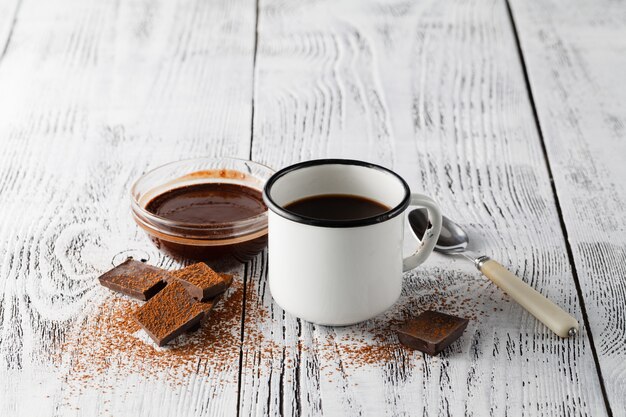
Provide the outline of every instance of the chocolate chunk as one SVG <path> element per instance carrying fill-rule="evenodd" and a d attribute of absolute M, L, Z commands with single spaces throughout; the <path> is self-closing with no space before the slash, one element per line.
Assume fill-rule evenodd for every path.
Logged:
<path fill-rule="evenodd" d="M 181 334 L 199 324 L 204 315 L 207 308 L 206 303 L 200 303 L 191 297 L 181 282 L 173 280 L 166 287 L 136 311 L 133 316 L 134 318 L 154 341 L 159 346 L 163 346 Z"/>
<path fill-rule="evenodd" d="M 185 268 L 171 272 L 171 275 L 181 281 L 191 296 L 198 300 L 203 301 L 208 300 L 223 292 L 228 288 L 232 281 L 232 275 L 218 273 L 203 263 L 196 263 Z"/>
<path fill-rule="evenodd" d="M 405 323 L 402 328 L 398 330 L 398 336 L 401 343 L 408 348 L 419 350 L 430 355 L 436 355 L 461 336 L 470 320 L 430 310 L 422 313 L 416 318 Z"/>
<path fill-rule="evenodd" d="M 198 302 L 200 303 L 205 314 L 205 316 L 209 314 L 220 299 L 222 297 L 218 296 L 210 300 L 203 302 Z"/>
<path fill-rule="evenodd" d="M 186 330 L 187 333 L 194 333 L 200 329 L 202 324 L 199 320 L 199 322 L 193 325 L 193 326 Z"/>
<path fill-rule="evenodd" d="M 144 263 L 128 259 L 123 263 L 100 276 L 99 279 L 100 284 L 110 289 L 141 300 L 148 300 L 165 287 L 168 273 L 162 269 L 148 265 Z"/>
<path fill-rule="evenodd" d="M 206 319 L 214 307 L 221 298 L 221 294 L 213 298 L 204 302 L 198 302 L 202 309 L 204 313 L 202 320 Z M 193 333 L 200 329 L 201 325 L 201 322 L 198 322 L 197 324 L 187 330 L 188 333 Z"/>

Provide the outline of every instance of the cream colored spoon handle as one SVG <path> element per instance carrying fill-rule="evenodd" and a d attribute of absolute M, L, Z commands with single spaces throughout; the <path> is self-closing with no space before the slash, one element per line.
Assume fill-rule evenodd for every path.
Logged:
<path fill-rule="evenodd" d="M 579 326 L 577 320 L 554 303 L 524 282 L 497 262 L 486 257 L 481 257 L 476 260 L 476 264 L 479 270 L 487 277 L 530 313 L 559 336 L 566 338 L 574 335 L 578 332 Z"/>

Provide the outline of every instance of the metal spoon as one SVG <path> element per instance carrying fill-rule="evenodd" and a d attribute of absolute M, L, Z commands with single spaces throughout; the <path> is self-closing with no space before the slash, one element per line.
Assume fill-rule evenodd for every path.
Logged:
<path fill-rule="evenodd" d="M 463 229 L 457 224 L 443 216 L 441 233 L 434 250 L 444 254 L 461 255 L 473 262 L 477 268 L 481 272 L 523 307 L 560 337 L 570 337 L 577 334 L 579 327 L 577 320 L 520 279 L 497 262 L 484 255 L 478 255 L 467 250 L 469 238 Z M 419 238 L 429 226 L 427 214 L 420 209 L 414 209 L 408 215 L 409 223 L 414 233 Z"/>

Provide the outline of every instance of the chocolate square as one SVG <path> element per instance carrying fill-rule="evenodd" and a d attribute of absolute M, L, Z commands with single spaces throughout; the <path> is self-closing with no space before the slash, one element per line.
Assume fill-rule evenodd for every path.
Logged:
<path fill-rule="evenodd" d="M 110 289 L 141 300 L 148 300 L 165 287 L 168 277 L 168 273 L 160 268 L 154 267 L 142 262 L 129 259 L 121 264 L 105 273 L 99 277 L 100 284 Z"/>
<path fill-rule="evenodd" d="M 198 302 L 201 306 L 202 311 L 203 309 L 204 314 L 201 320 L 205 320 L 219 300 L 221 299 L 221 295 L 220 295 L 204 302 Z M 193 333 L 200 329 L 201 325 L 202 325 L 202 321 L 200 321 L 186 331 L 189 333 Z"/>
<path fill-rule="evenodd" d="M 436 355 L 460 337 L 467 326 L 469 320 L 467 319 L 430 310 L 424 312 L 414 319 L 407 322 L 398 331 L 398 338 L 403 345 L 409 348 L 419 350 L 430 355 Z"/>
<path fill-rule="evenodd" d="M 220 274 L 216 272 L 204 263 L 200 262 L 179 270 L 173 271 L 170 274 L 179 280 L 185 287 L 191 296 L 200 301 L 206 301 L 225 291 L 230 285 L 232 281 L 232 275 L 224 274 Z"/>
<path fill-rule="evenodd" d="M 199 324 L 207 309 L 206 303 L 200 303 L 190 296 L 183 283 L 173 280 L 166 287 L 136 311 L 133 315 L 134 318 L 154 341 L 159 346 L 163 346 L 181 334 Z"/>

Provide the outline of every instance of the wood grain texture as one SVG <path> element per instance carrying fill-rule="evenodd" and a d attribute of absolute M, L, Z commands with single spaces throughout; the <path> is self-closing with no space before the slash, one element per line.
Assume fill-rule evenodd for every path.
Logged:
<path fill-rule="evenodd" d="M 201 348 L 184 357 L 157 350 L 158 360 L 146 352 L 150 345 L 117 325 L 124 301 L 96 285 L 96 276 L 128 253 L 168 269 L 178 266 L 151 246 L 129 217 L 127 194 L 131 182 L 147 168 L 196 154 L 249 156 L 276 167 L 306 159 L 329 156 L 365 159 L 391 167 L 403 175 L 415 190 L 436 196 L 446 213 L 466 226 L 480 251 L 490 254 L 577 317 L 583 319 L 555 202 L 504 1 L 296 1 L 260 0 L 252 149 L 250 145 L 255 44 L 255 1 L 177 1 L 0 0 L 0 388 L 0 415 L 151 415 L 593 415 L 606 415 L 585 326 L 579 338 L 563 341 L 554 336 L 463 261 L 434 255 L 425 265 L 406 275 L 403 296 L 393 309 L 368 323 L 348 328 L 326 328 L 299 321 L 273 304 L 267 285 L 267 253 L 233 271 L 239 275 L 218 316 L 232 326 L 231 343 L 221 349 L 228 361 L 215 362 L 215 344 L 191 335 L 187 342 Z M 602 10 L 547 3 L 517 4 L 523 47 L 532 49 L 528 60 L 532 84 L 547 92 L 537 103 L 541 124 L 614 414 L 623 415 L 623 325 L 620 307 L 624 305 L 623 174 L 623 89 L 617 68 L 623 68 L 623 5 L 607 2 Z M 440 357 L 432 358 L 398 348 L 391 328 L 409 316 L 429 307 L 472 318 L 464 337 Z M 130 355 L 123 348 L 128 344 L 137 344 Z M 596 209 L 613 215 L 595 216 Z"/>
<path fill-rule="evenodd" d="M 626 69 L 626 3 L 606 1 L 594 2 L 512 1 L 512 8 L 526 62 L 528 74 L 563 216 L 583 295 L 608 396 L 614 415 L 626 416 L 626 246 L 626 164 L 626 84 L 623 79 Z"/>
<path fill-rule="evenodd" d="M 13 30 L 16 24 L 16 17 L 21 4 L 21 0 L 12 0 L 0 2 L 0 63 L 6 52 L 11 39 Z"/>
<path fill-rule="evenodd" d="M 206 366 L 207 354 L 191 358 L 193 370 L 180 376 L 175 366 L 148 369 L 154 361 L 119 350 L 97 350 L 109 316 L 116 309 L 115 296 L 97 284 L 96 276 L 111 267 L 112 258 L 127 253 L 149 258 L 149 263 L 172 269 L 177 264 L 159 254 L 130 219 L 128 187 L 141 173 L 164 162 L 195 156 L 221 154 L 248 157 L 250 140 L 255 10 L 254 1 L 125 1 L 57 0 L 42 2 L 23 0 L 15 19 L 13 2 L 0 1 L 0 49 L 10 33 L 12 37 L 0 62 L 0 202 L 2 217 L 0 224 L 0 416 L 65 415 L 163 416 L 170 415 L 231 415 L 236 414 L 238 359 L 222 368 Z M 228 349 L 238 358 L 238 343 Z M 240 327 L 240 318 L 235 317 L 235 329 Z M 243 279 L 243 268 L 234 271 Z M 75 374 L 82 367 L 84 375 Z"/>
<path fill-rule="evenodd" d="M 439 2 L 371 1 L 329 1 L 307 2 L 260 0 L 252 159 L 277 167 L 316 157 L 353 157 L 380 163 L 398 171 L 408 180 L 413 190 L 433 195 L 441 204 L 446 214 L 466 226 L 479 250 L 491 255 L 582 321 L 579 302 L 539 137 L 535 125 L 505 1 Z M 263 335 L 250 334 L 251 326 L 246 326 L 241 388 L 241 415 L 555 415 L 606 415 L 585 326 L 577 339 L 561 340 L 496 289 L 464 261 L 434 255 L 426 264 L 405 276 L 405 289 L 395 308 L 363 325 L 334 329 L 302 322 L 271 303 L 264 261 L 256 265 L 247 286 L 246 320 L 257 324 Z M 398 348 L 390 326 L 429 307 L 473 318 L 463 338 L 443 355 L 433 358 Z"/>

